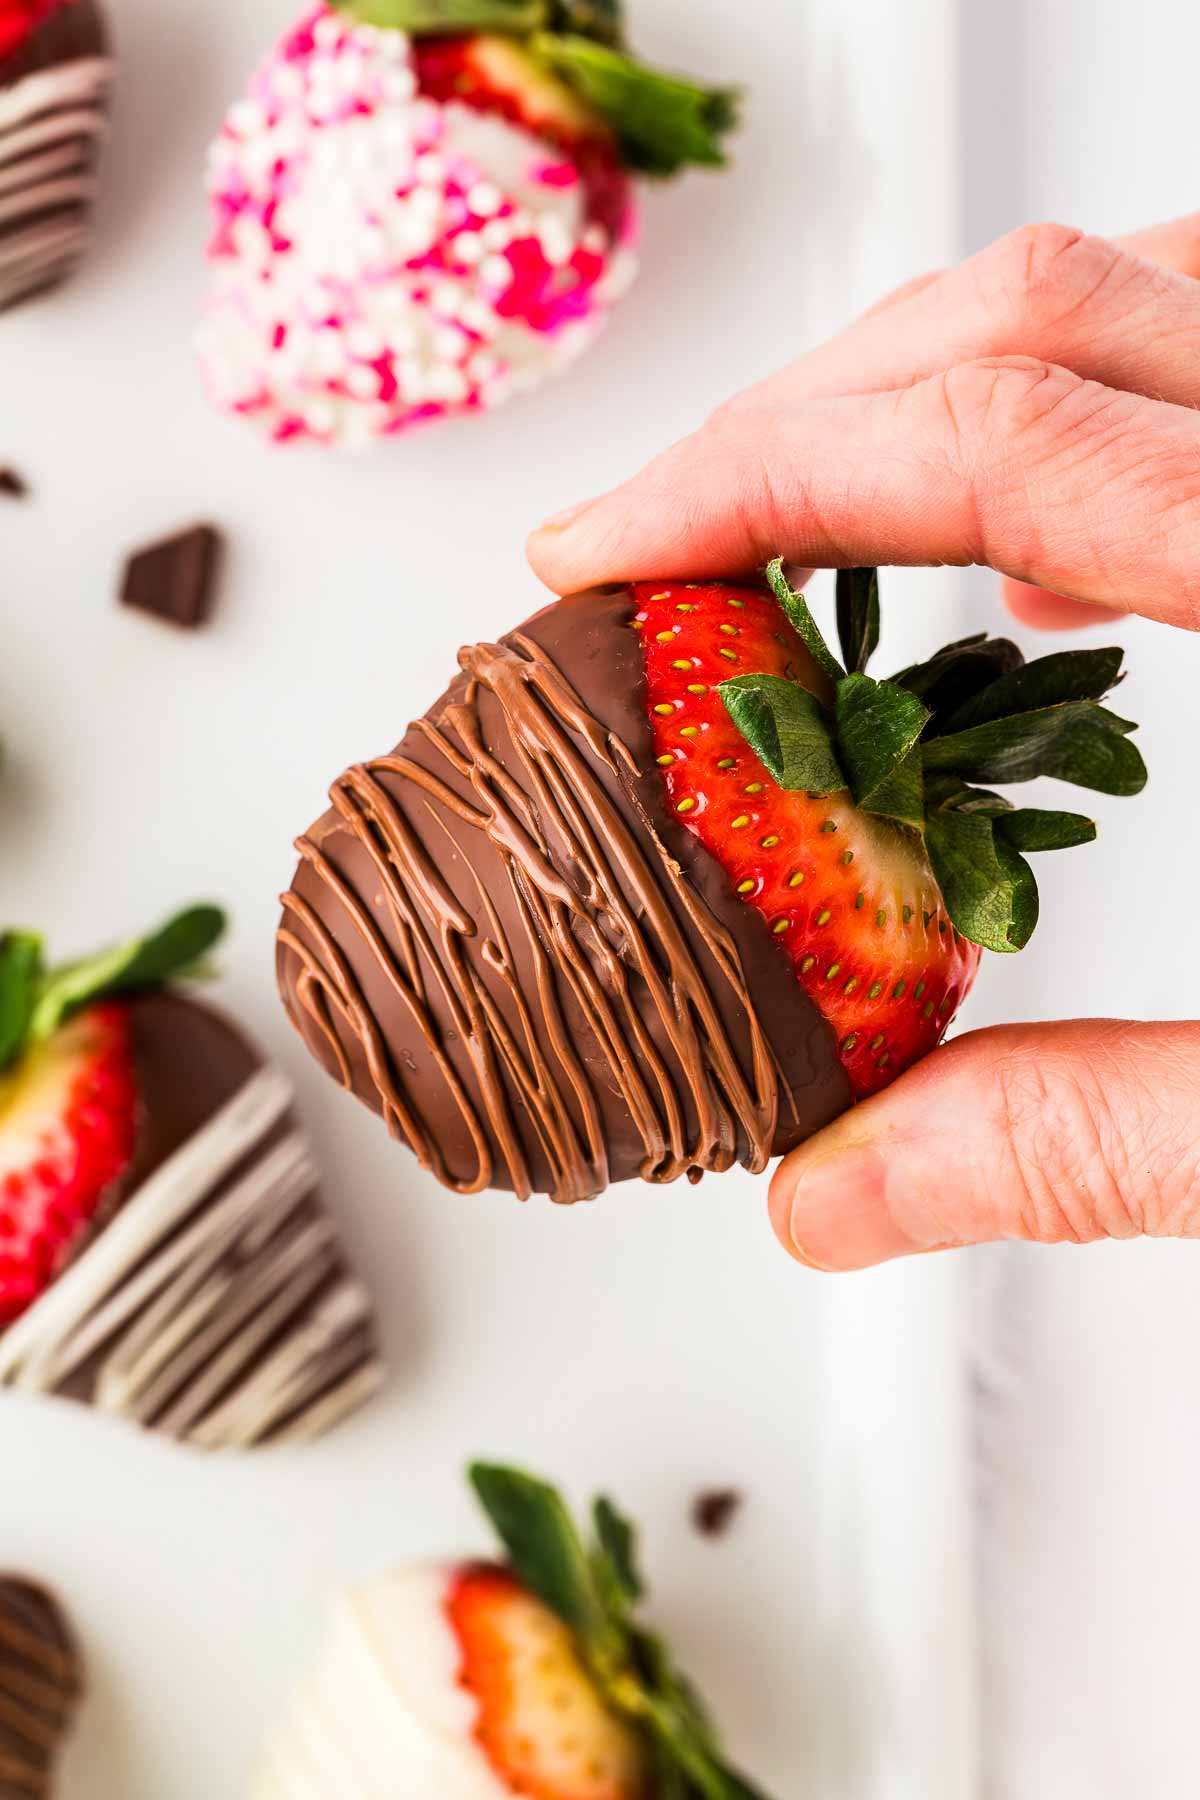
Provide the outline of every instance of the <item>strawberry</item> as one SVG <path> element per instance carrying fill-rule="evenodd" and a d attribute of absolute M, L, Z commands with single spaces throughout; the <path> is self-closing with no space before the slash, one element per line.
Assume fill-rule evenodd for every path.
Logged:
<path fill-rule="evenodd" d="M 839 621 L 847 667 L 834 660 L 801 597 L 790 590 L 777 563 L 769 572 L 772 591 L 713 584 L 644 581 L 633 588 L 656 756 L 671 812 L 722 866 L 737 897 L 757 910 L 798 980 L 832 1028 L 855 1097 L 878 1091 L 939 1042 L 977 974 L 982 948 L 1020 949 L 1036 922 L 1036 886 L 1020 852 L 1087 842 L 1096 828 L 1078 815 L 1014 809 L 993 793 L 967 785 L 973 779 L 1024 780 L 1046 772 L 1112 793 L 1136 793 L 1145 782 L 1144 764 L 1127 737 L 1133 727 L 1096 704 L 1120 676 L 1119 649 L 1061 654 L 1029 664 L 1007 640 L 970 639 L 883 683 L 863 672 L 879 635 L 875 572 L 845 571 L 839 578 Z"/>
<path fill-rule="evenodd" d="M 614 0 L 481 0 L 448 11 L 437 0 L 335 0 L 310 6 L 254 76 L 248 98 L 234 105 L 210 156 L 212 286 L 200 348 L 206 380 L 217 405 L 255 423 L 275 442 L 364 443 L 437 417 L 490 407 L 563 367 L 591 343 L 635 272 L 633 175 L 671 175 L 689 163 L 720 164 L 722 135 L 734 125 L 733 96 L 649 69 L 625 50 Z"/>
<path fill-rule="evenodd" d="M 444 104 L 456 101 L 480 112 L 506 120 L 557 149 L 563 160 L 555 181 L 568 184 L 580 179 L 587 196 L 589 217 L 617 241 L 627 232 L 632 210 L 631 182 L 613 130 L 566 83 L 541 66 L 512 39 L 479 33 L 416 39 L 413 62 L 420 94 Z"/>
<path fill-rule="evenodd" d="M 0 1078 L 0 1327 L 11 1322 L 32 1303 L 61 1270 L 132 1159 L 137 1128 L 137 1090 L 127 1007 L 107 1002 L 87 1009 L 45 1042 L 34 1047 L 11 1073 Z"/>
<path fill-rule="evenodd" d="M 725 1762 L 705 1707 L 662 1640 L 645 1629 L 634 1615 L 644 1594 L 634 1529 L 607 1498 L 598 1499 L 592 1509 L 593 1541 L 586 1542 L 555 1489 L 516 1469 L 477 1463 L 470 1472 L 477 1495 L 510 1555 L 511 1568 L 474 1564 L 456 1573 L 445 1611 L 462 1653 L 460 1683 L 478 1703 L 475 1739 L 508 1790 L 529 1800 L 750 1800 L 765 1799 Z"/>
<path fill-rule="evenodd" d="M 45 969 L 40 939 L 19 931 L 0 936 L 0 1330 L 21 1315 L 60 1274 L 117 1193 L 137 1148 L 139 1097 L 130 1012 L 117 996 L 156 985 L 197 962 L 224 927 L 223 916 L 214 908 L 198 907 L 178 916 L 157 933 L 88 960 Z"/>
<path fill-rule="evenodd" d="M 0 0 L 0 60 L 16 52 L 47 18 L 67 4 L 71 0 Z"/>
<path fill-rule="evenodd" d="M 638 1737 L 605 1706 L 565 1624 L 538 1600 L 529 1595 L 509 1571 L 486 1565 L 471 1565 L 457 1571 L 445 1607 L 462 1654 L 460 1683 L 479 1706 L 474 1735 L 494 1771 L 512 1792 L 532 1800 L 639 1800 L 646 1792 L 646 1757 Z"/>

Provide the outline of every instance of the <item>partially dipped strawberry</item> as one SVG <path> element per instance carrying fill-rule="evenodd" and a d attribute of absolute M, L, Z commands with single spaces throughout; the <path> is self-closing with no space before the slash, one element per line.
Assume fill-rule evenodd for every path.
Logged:
<path fill-rule="evenodd" d="M 275 442 L 362 443 L 440 416 L 491 407 L 565 365 L 589 345 L 634 274 L 634 174 L 669 175 L 689 163 L 720 163 L 720 139 L 733 123 L 732 96 L 650 70 L 626 50 L 615 5 L 579 6 L 547 0 L 340 0 L 310 7 L 254 77 L 248 98 L 234 106 L 210 157 L 212 285 L 201 345 L 206 380 L 217 405 L 251 421 Z"/>
<path fill-rule="evenodd" d="M 707 1711 L 661 1639 L 647 1631 L 637 1616 L 642 1593 L 633 1528 L 606 1499 L 595 1503 L 591 1537 L 584 1539 L 556 1490 L 516 1469 L 476 1464 L 471 1480 L 508 1553 L 509 1561 L 407 1566 L 340 1596 L 321 1660 L 262 1759 L 252 1791 L 255 1800 L 310 1800 L 336 1792 L 483 1800 L 764 1800 L 726 1761 Z"/>
<path fill-rule="evenodd" d="M 1120 677 L 1120 649 L 1057 653 L 1029 664 L 1009 641 L 970 637 L 884 682 L 864 673 L 879 636 L 876 572 L 847 570 L 838 577 L 838 617 L 845 667 L 827 648 L 802 597 L 792 591 L 776 563 L 768 591 L 720 584 L 640 583 L 633 590 L 656 753 L 671 811 L 718 861 L 738 898 L 758 911 L 797 979 L 832 1027 L 853 1092 L 860 1097 L 880 1089 L 938 1043 L 977 973 L 982 947 L 1011 952 L 1027 942 L 1037 920 L 1037 890 L 1023 852 L 1080 845 L 1095 837 L 1093 822 L 1076 814 L 1013 807 L 977 781 L 1017 782 L 1048 774 L 1115 795 L 1139 792 L 1147 776 L 1127 722 L 1098 704 Z"/>
<path fill-rule="evenodd" d="M 0 937 L 0 1330 L 17 1320 L 61 1273 L 88 1238 L 133 1161 L 141 1115 L 129 1010 L 123 997 L 185 971 L 202 957 L 223 930 L 223 917 L 216 908 L 199 907 L 182 914 L 154 935 L 87 960 L 46 968 L 39 937 L 14 931 Z"/>

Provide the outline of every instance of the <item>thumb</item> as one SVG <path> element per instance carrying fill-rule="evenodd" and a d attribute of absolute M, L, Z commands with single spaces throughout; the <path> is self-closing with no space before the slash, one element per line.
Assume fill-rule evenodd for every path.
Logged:
<path fill-rule="evenodd" d="M 797 1259 L 826 1270 L 853 1270 L 912 1253 L 1016 1237 L 1049 1244 L 1148 1235 L 1200 1236 L 1200 1024 L 1081 1021 L 969 1033 L 931 1056 L 883 1093 L 850 1112 L 780 1163 L 769 1189 L 772 1222 L 783 1244 Z"/>

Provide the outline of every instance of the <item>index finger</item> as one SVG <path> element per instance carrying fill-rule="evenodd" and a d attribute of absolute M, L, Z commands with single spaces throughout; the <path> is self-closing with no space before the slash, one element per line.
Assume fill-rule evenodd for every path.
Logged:
<path fill-rule="evenodd" d="M 559 593 L 614 579 L 738 576 L 779 554 L 799 565 L 982 563 L 1054 591 L 1191 628 L 1200 621 L 1200 412 L 1118 391 L 1033 358 L 980 359 L 896 392 L 818 400 L 775 418 L 730 413 L 661 457 L 632 482 L 530 540 L 530 558 L 540 577 Z"/>

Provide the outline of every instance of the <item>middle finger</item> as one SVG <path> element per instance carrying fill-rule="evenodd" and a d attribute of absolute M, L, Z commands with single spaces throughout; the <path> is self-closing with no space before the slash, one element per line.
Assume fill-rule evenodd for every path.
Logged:
<path fill-rule="evenodd" d="M 880 311 L 859 320 L 838 336 L 740 397 L 734 408 L 749 411 L 812 399 L 907 387 L 965 361 L 991 356 L 1028 355 L 1065 367 L 1085 379 L 1181 405 L 1200 406 L 1200 282 L 1155 263 L 1118 244 L 1057 225 L 1038 225 L 1019 230 Z"/>

